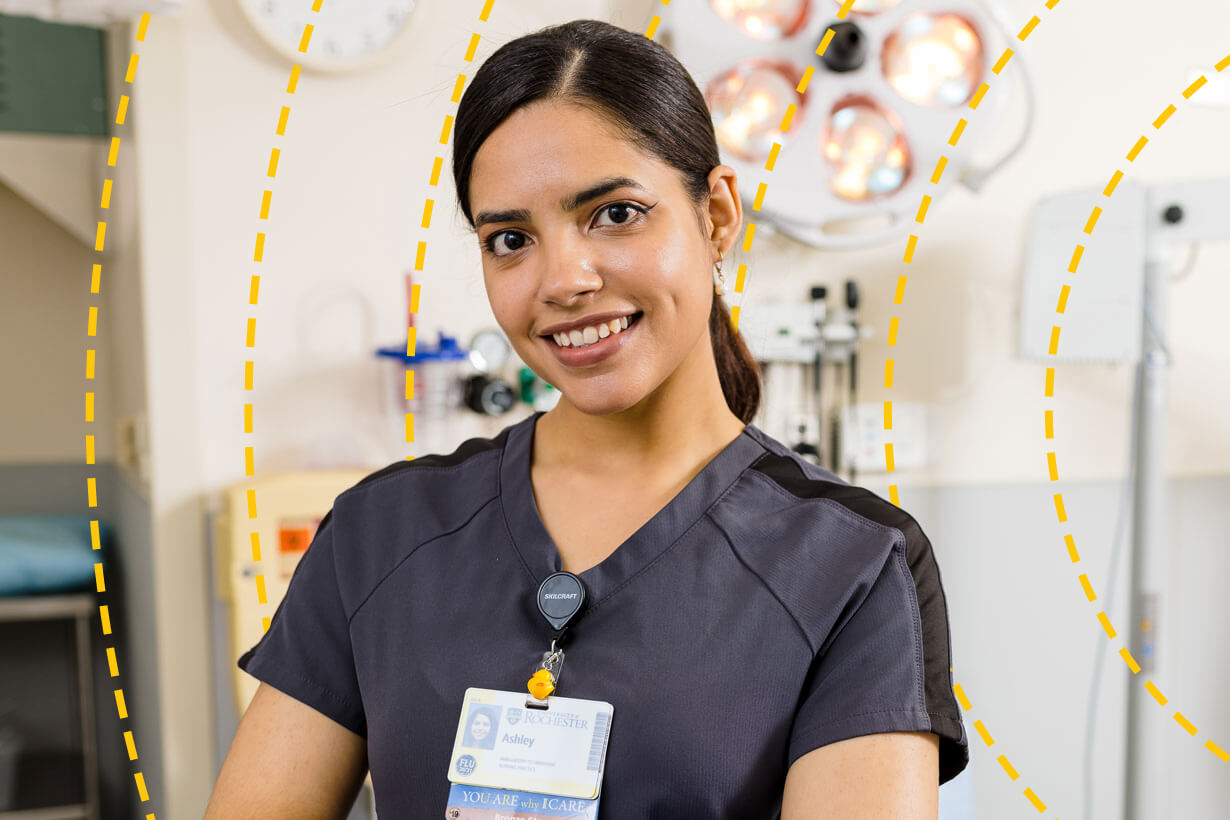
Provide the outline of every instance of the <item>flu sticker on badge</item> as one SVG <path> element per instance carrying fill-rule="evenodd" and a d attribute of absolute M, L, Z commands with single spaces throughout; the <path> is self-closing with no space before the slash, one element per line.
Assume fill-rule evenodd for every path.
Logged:
<path fill-rule="evenodd" d="M 547 709 L 527 707 L 527 694 L 475 688 L 466 689 L 448 775 L 450 783 L 522 791 L 554 796 L 588 799 L 598 798 L 604 767 L 613 706 L 607 702 L 551 696 L 543 702 Z"/>

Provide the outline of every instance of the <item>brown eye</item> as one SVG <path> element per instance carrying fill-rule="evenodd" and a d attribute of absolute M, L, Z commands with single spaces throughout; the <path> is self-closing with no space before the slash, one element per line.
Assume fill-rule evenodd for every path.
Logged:
<path fill-rule="evenodd" d="M 631 224 L 637 220 L 625 214 L 629 211 L 635 211 L 638 216 L 646 213 L 648 209 L 629 202 L 621 202 L 617 203 L 613 203 L 602 208 L 599 214 L 606 214 L 625 213 L 622 219 L 612 216 L 615 225 L 624 225 Z"/>
<path fill-rule="evenodd" d="M 495 243 L 498 238 L 505 235 L 522 238 L 518 241 L 524 241 L 523 235 L 515 231 L 506 230 L 504 231 L 497 231 L 490 234 L 484 242 L 484 246 L 489 253 L 498 256 L 508 255 L 495 252 Z M 520 249 L 521 245 L 509 246 L 510 253 Z"/>

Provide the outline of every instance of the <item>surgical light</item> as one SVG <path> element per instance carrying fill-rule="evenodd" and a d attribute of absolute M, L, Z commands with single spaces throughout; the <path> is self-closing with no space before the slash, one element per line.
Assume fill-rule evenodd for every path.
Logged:
<path fill-rule="evenodd" d="M 769 154 L 775 141 L 781 138 L 779 127 L 790 104 L 802 107 L 804 101 L 790 75 L 800 73 L 800 68 L 763 61 L 746 61 L 711 81 L 705 92 L 706 102 L 710 109 L 717 138 L 721 147 L 746 160 L 756 162 L 764 160 Z"/>
<path fill-rule="evenodd" d="M 663 8 L 659 37 L 691 74 L 709 107 L 723 162 L 735 168 L 747 208 L 756 193 L 760 230 L 782 233 L 813 247 L 851 248 L 881 243 L 911 230 L 923 199 L 938 201 L 954 183 L 975 190 L 1022 148 L 1033 122 L 1033 90 L 1013 24 L 1002 20 L 1004 0 L 855 0 L 844 18 L 837 18 L 845 0 L 711 0 L 700 3 L 674 2 Z M 990 131 L 1000 129 L 1005 111 L 1016 100 L 1024 100 L 1025 116 L 1011 118 L 1017 138 L 1003 151 L 988 157 L 980 151 Z M 994 81 L 995 93 L 981 98 L 976 111 L 958 111 L 976 98 L 983 83 Z M 1007 47 L 1014 52 L 1004 71 L 992 76 L 992 65 Z M 943 174 L 922 173 L 942 157 Z"/>
<path fill-rule="evenodd" d="M 886 39 L 882 54 L 882 70 L 890 85 L 906 99 L 918 104 L 956 106 L 968 102 L 983 79 L 983 51 L 981 39 L 968 21 L 954 14 L 919 13 L 911 16 Z"/>
<path fill-rule="evenodd" d="M 809 0 L 710 0 L 710 4 L 720 17 L 742 30 L 747 35 L 763 40 L 777 40 L 792 36 L 805 22 L 810 4 Z"/>

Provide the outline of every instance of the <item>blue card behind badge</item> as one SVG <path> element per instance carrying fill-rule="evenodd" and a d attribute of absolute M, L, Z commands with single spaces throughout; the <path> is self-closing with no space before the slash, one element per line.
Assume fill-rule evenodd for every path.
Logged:
<path fill-rule="evenodd" d="M 599 799 L 583 799 L 453 783 L 450 789 L 445 817 L 449 820 L 496 820 L 502 818 L 509 820 L 527 820 L 531 818 L 573 818 L 577 820 L 597 820 Z"/>

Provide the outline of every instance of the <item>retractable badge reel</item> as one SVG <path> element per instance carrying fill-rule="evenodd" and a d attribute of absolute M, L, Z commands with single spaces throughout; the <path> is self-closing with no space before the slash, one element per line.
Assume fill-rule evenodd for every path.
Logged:
<path fill-rule="evenodd" d="M 538 703 L 527 701 L 527 708 L 546 708 L 544 701 L 555 691 L 561 672 L 565 653 L 559 646 L 570 624 L 581 610 L 585 599 L 584 586 L 579 577 L 567 571 L 562 571 L 551 574 L 543 581 L 538 590 L 537 597 L 538 609 L 552 629 L 551 648 L 545 653 L 538 667 L 527 683 L 528 691 Z"/>

